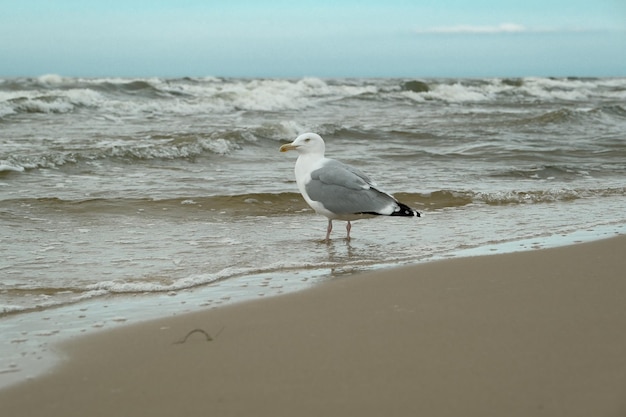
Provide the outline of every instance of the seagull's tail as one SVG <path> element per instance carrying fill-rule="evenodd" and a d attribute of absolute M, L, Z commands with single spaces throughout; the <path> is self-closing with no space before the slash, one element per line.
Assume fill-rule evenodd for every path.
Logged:
<path fill-rule="evenodd" d="M 397 201 L 398 208 L 390 215 L 393 216 L 402 216 L 417 217 L 421 217 L 420 213 L 417 211 L 402 203 L 398 202 Z"/>

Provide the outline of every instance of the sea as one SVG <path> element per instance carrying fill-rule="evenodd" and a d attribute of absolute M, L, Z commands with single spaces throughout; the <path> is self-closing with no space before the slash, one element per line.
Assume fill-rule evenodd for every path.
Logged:
<path fill-rule="evenodd" d="M 626 78 L 341 79 L 139 78 L 75 78 L 46 75 L 35 78 L 0 78 L 0 387 L 38 376 L 59 361 L 56 342 L 87 333 L 154 318 L 297 291 L 358 272 L 456 257 L 536 249 L 626 234 Z M 385 190 L 423 214 L 421 218 L 383 217 L 353 222 L 350 242 L 345 239 L 344 223 L 336 221 L 330 243 L 324 243 L 327 220 L 311 211 L 298 193 L 294 177 L 295 152 L 279 153 L 279 147 L 305 132 L 317 132 L 326 140 L 326 155 L 360 168 Z"/>

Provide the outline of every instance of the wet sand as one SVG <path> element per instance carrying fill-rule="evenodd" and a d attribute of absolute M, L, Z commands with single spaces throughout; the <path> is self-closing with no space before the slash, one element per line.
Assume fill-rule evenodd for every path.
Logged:
<path fill-rule="evenodd" d="M 384 416 L 622 416 L 626 415 L 626 235 L 600 241 L 519 253 L 448 260 L 345 277 L 302 292 L 248 302 L 128 326 L 73 340 L 58 348 L 68 358 L 49 374 L 0 391 L 0 414 L 14 417 L 29 416 Z"/>

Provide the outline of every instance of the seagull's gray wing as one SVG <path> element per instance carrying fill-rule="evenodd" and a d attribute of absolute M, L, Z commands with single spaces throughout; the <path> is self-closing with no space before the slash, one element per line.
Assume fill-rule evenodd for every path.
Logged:
<path fill-rule="evenodd" d="M 369 178 L 359 170 L 334 160 L 329 160 L 325 165 L 311 173 L 311 181 L 304 186 L 310 199 L 319 202 L 328 210 L 338 215 L 359 214 L 390 214 L 396 205 L 396 200 L 388 194 L 374 188 Z"/>

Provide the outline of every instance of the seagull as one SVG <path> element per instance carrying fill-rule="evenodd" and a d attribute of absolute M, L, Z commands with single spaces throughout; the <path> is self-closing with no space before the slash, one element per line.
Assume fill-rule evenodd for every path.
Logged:
<path fill-rule="evenodd" d="M 328 218 L 327 232 L 325 242 L 329 242 L 332 229 L 332 220 L 338 220 L 347 221 L 347 240 L 350 241 L 351 221 L 364 218 L 369 218 L 380 215 L 395 216 L 420 217 L 419 212 L 398 201 L 391 195 L 378 188 L 364 173 L 357 169 L 333 159 L 325 157 L 325 143 L 320 135 L 313 133 L 304 133 L 296 138 L 294 142 L 280 146 L 280 152 L 295 150 L 299 154 L 295 166 L 295 176 L 298 189 L 307 203 L 315 212 Z"/>

